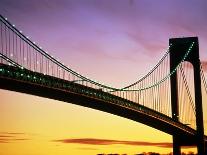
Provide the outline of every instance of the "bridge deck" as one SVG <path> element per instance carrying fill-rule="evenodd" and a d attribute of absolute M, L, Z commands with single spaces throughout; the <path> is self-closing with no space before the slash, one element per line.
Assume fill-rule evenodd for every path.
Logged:
<path fill-rule="evenodd" d="M 196 132 L 195 130 L 179 122 L 176 122 L 171 118 L 165 115 L 136 103 L 111 94 L 103 91 L 82 85 L 72 82 L 39 73 L 28 70 L 2 64 L 0 64 L 0 88 L 21 92 L 40 96 L 63 101 L 88 107 L 100 110 L 114 114 L 134 120 L 155 128 L 172 135 L 176 134 L 180 136 L 182 145 L 194 145 Z"/>

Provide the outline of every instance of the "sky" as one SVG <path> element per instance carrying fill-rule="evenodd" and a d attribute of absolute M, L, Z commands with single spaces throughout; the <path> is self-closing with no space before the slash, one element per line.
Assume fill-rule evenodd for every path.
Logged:
<path fill-rule="evenodd" d="M 45 0 L 0 0 L 0 14 L 8 18 L 8 20 L 45 50 L 71 68 L 88 77 L 116 87 L 122 87 L 136 81 L 150 70 L 158 61 L 167 50 L 169 42 L 169 38 L 188 36 L 198 36 L 200 45 L 200 60 L 207 66 L 207 0 L 158 0 L 154 1 L 150 0 Z M 110 114 L 92 109 L 58 101 L 4 90 L 0 90 L 1 101 L 0 106 L 0 154 L 9 155 L 32 154 L 30 155 L 84 154 L 113 153 L 124 153 L 133 154 L 145 151 L 154 151 L 163 153 L 172 151 L 171 146 L 172 140 L 171 136 L 152 128 L 136 122 Z"/>

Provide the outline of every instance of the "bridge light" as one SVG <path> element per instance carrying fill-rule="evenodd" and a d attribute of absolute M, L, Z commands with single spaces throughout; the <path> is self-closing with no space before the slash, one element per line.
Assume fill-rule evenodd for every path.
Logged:
<path fill-rule="evenodd" d="M 15 27 L 14 23 L 12 26 Z"/>
<path fill-rule="evenodd" d="M 21 29 L 20 32 L 21 33 L 22 33 Z"/>
<path fill-rule="evenodd" d="M 27 39 L 29 39 L 29 36 L 26 36 Z"/>
<path fill-rule="evenodd" d="M 35 42 L 32 43 L 37 44 Z"/>
<path fill-rule="evenodd" d="M 7 18 L 4 19 L 7 20 Z"/>
<path fill-rule="evenodd" d="M 13 54 L 11 52 L 10 56 L 13 57 Z"/>

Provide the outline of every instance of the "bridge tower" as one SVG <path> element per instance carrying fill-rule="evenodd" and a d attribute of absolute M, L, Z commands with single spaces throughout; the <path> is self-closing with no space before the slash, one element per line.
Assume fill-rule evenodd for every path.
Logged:
<path fill-rule="evenodd" d="M 186 38 L 173 38 L 169 40 L 169 42 L 172 46 L 170 48 L 170 71 L 172 72 L 175 67 L 179 64 L 182 59 L 192 43 L 193 42 L 195 43 L 194 44 L 191 51 L 187 57 L 185 61 L 187 61 L 192 64 L 192 65 L 194 69 L 194 77 L 195 99 L 196 119 L 196 128 L 197 132 L 196 139 L 196 143 L 198 151 L 198 155 L 204 155 L 205 149 L 204 133 L 203 116 L 202 102 L 201 85 L 200 68 L 199 51 L 199 47 L 198 38 L 196 37 L 190 37 Z M 175 121 L 179 121 L 179 117 L 178 92 L 177 74 L 173 74 L 170 79 L 171 83 L 171 99 L 172 113 L 172 117 Z M 181 153 L 181 146 L 180 141 L 178 136 L 174 135 L 173 136 L 173 153 L 176 155 L 180 155 Z"/>

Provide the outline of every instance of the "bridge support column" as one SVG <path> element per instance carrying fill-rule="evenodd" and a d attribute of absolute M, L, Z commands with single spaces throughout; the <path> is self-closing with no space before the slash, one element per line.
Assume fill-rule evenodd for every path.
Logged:
<path fill-rule="evenodd" d="M 205 153 L 205 149 L 204 132 L 203 116 L 202 99 L 201 85 L 200 68 L 200 62 L 199 58 L 194 60 L 194 77 L 195 95 L 195 103 L 196 117 L 197 135 L 197 141 L 198 155 L 204 155 Z M 196 44 L 194 48 L 194 51 L 198 51 L 198 42 L 196 42 Z"/>
<path fill-rule="evenodd" d="M 175 136 L 173 136 L 173 155 L 181 155 L 181 146 L 180 146 L 178 138 Z"/>
<path fill-rule="evenodd" d="M 187 38 L 176 38 L 170 39 L 170 44 L 172 44 L 172 46 L 170 49 L 170 71 L 171 71 L 179 64 L 192 43 L 194 42 L 194 44 L 191 51 L 187 57 L 185 61 L 186 61 L 190 62 L 193 66 L 194 72 L 194 77 L 195 103 L 196 123 L 197 130 L 196 137 L 196 142 L 198 150 L 198 155 L 204 155 L 205 153 L 205 147 L 204 132 L 203 117 L 202 100 L 201 85 L 200 66 L 199 53 L 199 49 L 198 38 L 196 37 L 191 37 Z M 178 101 L 177 86 L 177 76 L 175 73 L 171 78 L 171 95 L 172 113 L 172 117 L 175 121 L 179 121 Z M 176 140 L 175 140 L 175 146 L 176 144 Z"/>
<path fill-rule="evenodd" d="M 205 142 L 205 155 L 207 154 L 207 144 Z"/>
<path fill-rule="evenodd" d="M 171 80 L 170 78 L 171 86 L 171 100 L 172 116 L 173 120 L 178 122 L 179 120 L 179 112 L 178 95 L 178 87 L 177 78 L 177 74 L 173 74 L 172 76 L 171 74 Z M 173 155 L 181 155 L 181 148 L 179 142 L 178 135 L 173 135 Z M 171 50 L 170 61 L 170 72 L 172 72 L 177 64 L 179 62 L 175 61 L 176 59 L 174 53 Z M 170 44 L 172 43 L 170 40 Z M 171 54 L 172 52 L 173 54 Z"/>

